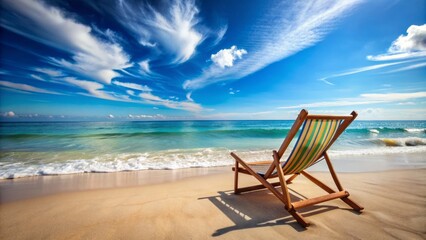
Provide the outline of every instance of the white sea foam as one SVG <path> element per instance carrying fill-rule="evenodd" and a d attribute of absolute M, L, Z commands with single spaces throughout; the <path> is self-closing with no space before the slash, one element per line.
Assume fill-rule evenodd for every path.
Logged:
<path fill-rule="evenodd" d="M 222 148 L 205 148 L 203 149 L 180 149 L 160 151 L 156 152 L 105 154 L 86 159 L 73 159 L 62 161 L 39 163 L 9 162 L 3 162 L 0 166 L 0 179 L 9 179 L 32 176 L 47 175 L 56 175 L 80 173 L 95 172 L 111 172 L 164 169 L 174 169 L 202 167 L 228 166 L 234 163 L 233 158 L 228 154 L 233 150 Z M 329 156 L 360 155 L 374 155 L 404 153 L 426 153 L 426 145 L 409 146 L 391 147 L 386 146 L 371 148 L 363 148 L 347 150 L 329 150 Z M 238 150 L 236 151 L 241 158 L 249 162 L 257 161 L 272 160 L 272 149 L 267 149 L 263 150 Z M 288 150 L 283 158 L 286 159 L 289 152 Z M 420 139 L 424 143 L 424 139 Z"/>
<path fill-rule="evenodd" d="M 370 133 L 375 134 L 379 134 L 379 131 L 376 129 L 370 129 L 370 131 L 369 129 Z"/>
<path fill-rule="evenodd" d="M 357 155 L 372 155 L 393 154 L 415 153 L 426 153 L 426 146 L 418 146 L 414 147 L 406 146 L 396 147 L 392 147 L 382 146 L 384 147 L 374 148 L 361 149 L 347 150 L 341 150 L 337 151 L 335 150 L 331 150 L 328 152 L 330 156 L 341 156 L 352 155 L 350 156 Z"/>
<path fill-rule="evenodd" d="M 229 154 L 231 150 L 225 149 L 204 148 L 206 149 L 173 150 L 169 150 L 147 153 L 131 153 L 109 154 L 100 155 L 90 159 L 75 159 L 58 162 L 53 162 L 41 164 L 5 163 L 0 166 L 0 179 L 17 178 L 22 177 L 42 175 L 54 175 L 93 172 L 108 172 L 127 171 L 144 170 L 167 169 L 176 169 L 198 167 L 209 167 L 231 165 L 233 162 Z M 242 154 L 249 161 L 256 161 L 260 155 L 265 155 L 266 150 L 259 151 L 243 152 Z M 271 151 L 267 151 L 270 156 Z"/>
<path fill-rule="evenodd" d="M 404 129 L 406 132 L 415 133 L 419 133 L 426 132 L 426 129 L 424 128 L 408 128 Z"/>
<path fill-rule="evenodd" d="M 16 178 L 32 176 L 47 175 L 55 175 L 79 173 L 92 172 L 111 172 L 144 170 L 167 169 L 175 169 L 201 167 L 210 167 L 231 165 L 235 162 L 229 154 L 232 150 L 224 148 L 202 148 L 198 149 L 176 149 L 152 152 L 136 153 L 96 154 L 89 156 L 67 152 L 59 154 L 55 153 L 21 153 L 11 154 L 12 158 L 1 162 L 0 167 L 0 179 Z M 408 138 L 376 139 L 380 146 L 371 147 L 347 149 L 332 148 L 329 152 L 330 156 L 360 155 L 373 155 L 407 153 L 426 153 L 426 138 L 409 137 Z M 263 150 L 235 150 L 241 158 L 249 162 L 256 161 L 272 160 L 272 149 L 265 149 Z M 25 159 L 29 156 L 35 156 L 29 161 L 17 161 L 21 156 Z M 33 160 L 35 159 L 47 159 L 43 161 Z M 289 152 L 288 150 L 284 157 L 285 160 Z"/>

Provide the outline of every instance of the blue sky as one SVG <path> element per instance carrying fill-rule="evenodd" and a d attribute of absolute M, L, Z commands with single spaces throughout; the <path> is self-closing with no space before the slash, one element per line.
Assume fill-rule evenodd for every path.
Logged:
<path fill-rule="evenodd" d="M 56 1 L 2 0 L 1 5 L 0 111 L 2 120 L 85 120 L 244 119 L 292 119 L 303 107 L 314 113 L 348 113 L 353 110 L 359 111 L 359 119 L 426 119 L 426 2 L 422 0 L 332 1 L 233 1 L 229 0 L 189 1 L 174 0 L 168 1 Z"/>

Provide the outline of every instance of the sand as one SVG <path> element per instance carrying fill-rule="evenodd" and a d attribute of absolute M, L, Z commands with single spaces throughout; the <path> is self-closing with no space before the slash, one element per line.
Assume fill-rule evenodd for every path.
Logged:
<path fill-rule="evenodd" d="M 31 196 L 25 194 L 14 198 L 4 198 L 0 206 L 0 239 L 410 239 L 426 239 L 426 169 L 398 170 L 362 173 L 339 173 L 340 179 L 345 189 L 351 193 L 351 198 L 365 207 L 364 213 L 359 214 L 351 210 L 339 199 L 303 209 L 299 211 L 312 223 L 307 229 L 300 227 L 273 195 L 264 190 L 238 195 L 232 194 L 233 175 L 228 168 L 216 168 L 207 173 L 196 169 L 185 170 L 176 178 L 165 177 L 151 178 L 155 175 L 160 176 L 172 175 L 165 171 L 159 171 L 147 178 L 140 175 L 153 174 L 146 171 L 127 173 L 120 173 L 129 176 L 119 178 L 132 179 L 118 186 L 107 182 L 116 182 L 117 174 L 87 174 L 73 175 L 70 185 L 85 182 L 89 175 L 98 177 L 97 181 L 106 180 L 108 188 L 82 187 L 74 190 Z M 292 197 L 295 201 L 302 196 L 312 197 L 322 195 L 323 191 L 301 176 L 290 185 Z M 27 179 L 17 183 L 13 186 L 2 183 L 3 191 L 8 185 L 7 194 L 16 195 L 16 189 L 40 188 L 33 192 L 42 192 L 42 186 L 52 187 L 56 185 L 35 184 L 38 180 Z M 312 174 L 330 184 L 332 180 L 326 172 L 316 172 Z M 249 175 L 240 178 L 242 185 L 257 184 Z M 57 179 L 51 182 L 62 182 Z"/>

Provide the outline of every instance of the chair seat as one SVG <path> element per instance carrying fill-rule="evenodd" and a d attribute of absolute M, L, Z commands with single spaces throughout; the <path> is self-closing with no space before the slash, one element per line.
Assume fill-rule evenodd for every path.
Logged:
<path fill-rule="evenodd" d="M 251 162 L 247 164 L 250 166 L 251 170 L 252 169 L 258 174 L 263 177 L 273 162 L 274 161 L 261 161 L 257 162 Z M 251 175 L 250 174 L 247 170 L 246 170 L 243 168 L 239 168 L 239 172 L 242 173 Z M 271 178 L 276 177 L 274 176 L 278 173 L 275 171 L 271 174 Z M 235 171 L 235 167 L 233 167 L 232 170 Z"/>
<path fill-rule="evenodd" d="M 268 163 L 249 163 L 249 166 L 256 172 L 260 175 L 263 176 L 269 168 L 271 166 L 272 162 L 272 161 Z"/>

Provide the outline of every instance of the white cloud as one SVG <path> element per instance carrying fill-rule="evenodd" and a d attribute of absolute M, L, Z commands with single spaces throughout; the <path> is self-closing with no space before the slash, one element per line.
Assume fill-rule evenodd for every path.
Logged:
<path fill-rule="evenodd" d="M 287 116 L 283 116 L 281 113 L 277 115 L 275 111 L 262 111 L 260 112 L 226 112 L 210 114 L 205 114 L 196 116 L 196 119 L 210 119 L 208 120 L 215 119 L 219 120 L 230 119 L 279 119 L 281 120 Z M 298 113 L 294 113 L 290 116 L 292 117 L 286 117 L 289 119 L 294 119 L 294 116 L 297 116 Z"/>
<path fill-rule="evenodd" d="M 128 95 L 135 96 L 135 92 L 132 90 L 126 90 L 126 92 Z"/>
<path fill-rule="evenodd" d="M 167 118 L 165 116 L 160 114 L 150 115 L 143 114 L 139 115 L 134 115 L 130 114 L 129 113 L 128 118 L 135 119 L 163 119 Z"/>
<path fill-rule="evenodd" d="M 259 70 L 269 65 L 299 52 L 315 44 L 323 39 L 326 34 L 332 30 L 338 20 L 346 15 L 361 1 L 357 0 L 339 1 L 328 1 L 326 2 L 313 0 L 307 1 L 294 1 L 277 3 L 270 13 L 256 25 L 252 27 L 250 34 L 247 35 L 247 39 L 242 43 L 250 54 L 242 61 L 237 62 L 232 68 L 221 69 L 216 67 L 211 67 L 207 69 L 198 77 L 186 81 L 182 86 L 186 89 L 190 89 L 195 90 L 217 82 L 242 78 Z"/>
<path fill-rule="evenodd" d="M 6 112 L 2 115 L 5 117 L 14 117 L 17 115 L 12 111 L 8 111 L 10 112 Z"/>
<path fill-rule="evenodd" d="M 174 109 L 181 109 L 194 112 L 198 112 L 202 110 L 203 110 L 202 106 L 192 101 L 177 101 L 168 99 L 164 99 L 160 97 L 156 96 L 151 93 L 150 93 L 144 92 L 146 93 L 141 93 L 139 96 L 147 102 L 153 104 L 166 106 L 166 107 Z"/>
<path fill-rule="evenodd" d="M 162 12 L 150 5 L 133 5 L 129 2 L 124 1 L 120 1 L 119 6 L 120 11 L 117 20 L 121 22 L 123 26 L 129 28 L 140 40 L 141 45 L 149 47 L 156 47 L 161 49 L 174 56 L 173 63 L 182 63 L 188 60 L 195 52 L 196 47 L 203 41 L 204 37 L 200 30 L 195 29 L 200 20 L 198 16 L 199 11 L 193 0 L 186 1 L 180 0 L 172 0 L 167 6 L 166 10 Z"/>
<path fill-rule="evenodd" d="M 240 92 L 241 91 L 236 89 L 230 88 L 229 89 L 229 94 L 231 95 L 235 95 L 235 94 Z"/>
<path fill-rule="evenodd" d="M 424 52 L 413 52 L 405 53 L 387 54 L 380 54 L 375 56 L 371 55 L 367 56 L 367 59 L 371 61 L 385 61 L 400 60 L 413 58 L 417 58 L 426 57 L 426 52 L 422 51 Z"/>
<path fill-rule="evenodd" d="M 107 93 L 101 90 L 104 88 L 104 85 L 100 83 L 96 82 L 89 81 L 83 80 L 79 80 L 71 77 L 67 77 L 63 79 L 65 80 L 64 81 L 87 91 L 90 94 L 83 94 L 90 96 L 98 98 L 116 101 L 123 101 L 127 99 L 120 99 Z"/>
<path fill-rule="evenodd" d="M 43 89 L 26 84 L 16 83 L 5 81 L 0 81 L 0 86 L 27 92 L 39 93 L 56 94 L 60 94 L 60 93 Z"/>
<path fill-rule="evenodd" d="M 231 67 L 234 65 L 234 61 L 238 59 L 241 59 L 244 54 L 247 54 L 247 51 L 244 49 L 238 49 L 235 45 L 228 49 L 223 49 L 216 53 L 211 55 L 211 60 L 218 66 L 223 69 L 223 68 L 227 67 Z"/>
<path fill-rule="evenodd" d="M 138 63 L 141 68 L 142 69 L 144 73 L 150 73 L 151 71 L 150 72 L 149 60 L 146 60 L 142 61 Z"/>
<path fill-rule="evenodd" d="M 64 59 L 60 59 L 50 58 L 52 64 L 66 68 L 92 78 L 98 81 L 109 84 L 112 78 L 118 76 L 114 69 L 122 69 L 130 66 L 128 56 L 118 44 L 99 39 L 92 32 L 91 27 L 79 23 L 74 19 L 68 17 L 68 14 L 59 9 L 38 1 L 12 0 L 5 0 L 2 4 L 7 10 L 1 21 L 2 26 L 14 32 L 25 36 L 39 42 L 65 51 L 72 54 L 72 62 Z"/>
<path fill-rule="evenodd" d="M 222 40 L 228 29 L 228 25 L 226 25 L 222 26 L 219 30 L 218 32 L 217 30 L 216 36 L 217 36 L 214 42 L 214 45 L 216 45 Z"/>
<path fill-rule="evenodd" d="M 413 102 L 399 102 L 401 103 L 397 103 L 397 105 L 402 105 L 400 106 L 407 105 L 415 105 L 415 103 Z"/>
<path fill-rule="evenodd" d="M 116 81 L 111 82 L 116 85 L 132 89 L 143 91 L 148 91 L 146 92 L 152 91 L 152 89 L 145 85 L 141 85 L 133 83 L 128 83 Z"/>
<path fill-rule="evenodd" d="M 187 100 L 193 102 L 194 101 L 191 96 L 192 94 L 192 92 L 188 92 L 186 95 Z"/>
<path fill-rule="evenodd" d="M 388 51 L 392 53 L 409 52 L 422 51 L 426 51 L 426 24 L 420 26 L 416 25 L 411 25 L 407 30 L 407 34 L 406 36 L 402 35 L 399 36 L 392 44 Z"/>
<path fill-rule="evenodd" d="M 361 94 L 360 96 L 367 99 L 379 101 L 402 101 L 412 99 L 422 98 L 426 98 L 426 92 L 414 92 L 410 93 L 387 93 L 383 94 L 379 93 L 365 94 Z"/>
<path fill-rule="evenodd" d="M 395 60 L 411 58 L 418 57 L 426 57 L 426 24 L 423 25 L 411 25 L 407 30 L 407 35 L 401 35 L 394 41 L 393 41 L 386 54 L 382 54 L 375 56 L 367 56 L 367 60 L 380 61 Z"/>
<path fill-rule="evenodd" d="M 352 106 L 361 105 L 384 103 L 396 102 L 407 101 L 413 99 L 417 99 L 426 98 L 426 92 L 413 92 L 411 93 L 386 93 L 384 94 L 380 93 L 376 93 L 360 94 L 360 96 L 356 98 L 349 98 L 337 99 L 333 101 L 317 102 L 305 104 L 302 104 L 291 106 L 278 107 L 278 109 L 284 109 L 307 108 L 330 107 Z"/>
<path fill-rule="evenodd" d="M 378 103 L 382 103 L 384 101 L 371 101 L 359 99 L 357 100 L 340 100 L 325 102 L 319 102 L 304 104 L 296 105 L 292 106 L 278 107 L 278 109 L 285 109 L 304 108 L 308 108 L 327 107 L 335 107 L 348 106 L 361 105 Z"/>
<path fill-rule="evenodd" d="M 152 101 L 156 101 L 160 102 L 165 101 L 167 101 L 163 99 L 150 93 L 141 93 L 139 96 L 144 99 L 147 100 Z"/>
<path fill-rule="evenodd" d="M 351 69 L 342 73 L 334 74 L 317 80 L 322 81 L 330 85 L 335 85 L 329 81 L 327 81 L 327 79 L 345 76 L 351 75 L 363 72 L 375 70 L 392 66 L 407 63 L 412 62 L 412 60 L 407 60 L 409 61 L 403 61 L 391 63 L 379 64 L 374 65 L 370 66 L 362 67 Z"/>
<path fill-rule="evenodd" d="M 110 114 L 109 113 L 108 118 L 113 119 L 114 117 L 114 115 Z"/>
<path fill-rule="evenodd" d="M 47 75 L 51 77 L 59 77 L 63 75 L 63 73 L 61 71 L 47 68 L 34 68 L 34 71 L 36 71 Z"/>
<path fill-rule="evenodd" d="M 139 42 L 142 46 L 147 47 L 148 47 L 152 48 L 157 46 L 157 43 L 152 43 L 144 40 L 140 40 Z"/>
<path fill-rule="evenodd" d="M 32 74 L 30 74 L 30 78 L 31 77 L 37 80 L 41 81 L 45 81 L 47 80 L 42 77 L 38 75 Z"/>
<path fill-rule="evenodd" d="M 391 73 L 405 71 L 414 69 L 419 68 L 425 67 L 426 66 L 426 62 L 424 62 L 420 63 L 414 64 L 404 67 L 389 71 L 386 73 Z"/>
<path fill-rule="evenodd" d="M 398 108 L 398 110 L 387 108 L 367 108 L 365 109 L 357 109 L 358 115 L 358 119 L 363 120 L 378 120 L 382 119 L 391 120 L 422 120 L 426 119 L 426 112 L 425 108 Z"/>

